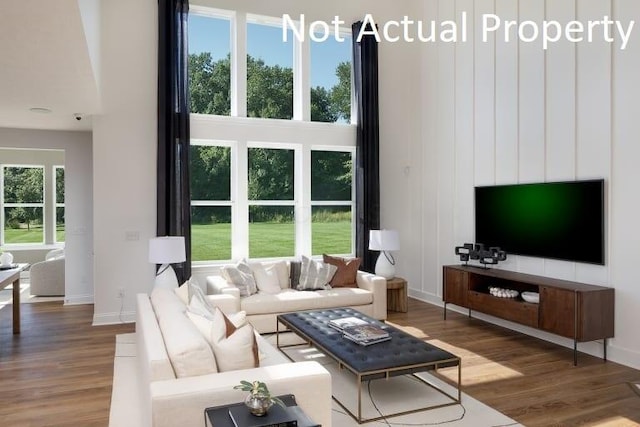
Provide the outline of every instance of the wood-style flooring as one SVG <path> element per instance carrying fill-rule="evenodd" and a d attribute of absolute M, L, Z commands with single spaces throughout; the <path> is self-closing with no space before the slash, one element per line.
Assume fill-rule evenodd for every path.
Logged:
<path fill-rule="evenodd" d="M 640 425 L 640 396 L 634 393 L 627 382 L 640 382 L 640 371 L 580 353 L 578 367 L 573 366 L 572 350 L 505 329 L 450 311 L 444 322 L 441 308 L 410 299 L 408 313 L 390 313 L 389 321 L 411 333 L 462 357 L 463 391 L 527 426 L 571 426 L 576 425 L 631 426 Z M 115 335 L 134 331 L 133 324 L 92 327 L 93 305 L 64 306 L 59 302 L 22 304 L 22 334 L 15 336 L 11 334 L 11 305 L 0 310 L 0 426 L 106 426 L 108 422 L 115 341 Z M 453 376 L 453 372 L 443 371 L 444 376 Z"/>

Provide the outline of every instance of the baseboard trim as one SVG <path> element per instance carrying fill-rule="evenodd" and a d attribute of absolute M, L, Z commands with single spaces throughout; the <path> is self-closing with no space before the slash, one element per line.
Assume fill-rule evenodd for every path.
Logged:
<path fill-rule="evenodd" d="M 116 313 L 112 313 L 94 314 L 92 326 L 96 326 L 107 325 L 119 324 L 134 323 L 136 319 L 136 312 L 132 311 L 128 311 L 126 312 Z"/>
<path fill-rule="evenodd" d="M 93 304 L 94 302 L 94 296 L 91 294 L 87 294 L 85 295 L 65 295 L 64 300 L 64 305 L 72 305 Z"/>
<path fill-rule="evenodd" d="M 573 349 L 573 340 L 562 337 L 539 330 L 531 328 L 485 314 L 480 312 L 472 311 L 472 317 L 481 320 L 537 338 L 568 348 Z M 640 353 L 616 345 L 614 338 L 608 340 L 607 353 L 607 359 L 614 362 L 636 369 L 640 369 Z M 591 342 L 578 343 L 578 351 L 584 353 L 600 358 L 603 358 L 603 340 L 599 340 Z M 408 293 L 410 297 L 440 307 L 444 306 L 441 296 L 434 295 L 409 289 Z M 468 309 L 451 304 L 449 304 L 446 309 L 466 315 L 468 314 Z"/>

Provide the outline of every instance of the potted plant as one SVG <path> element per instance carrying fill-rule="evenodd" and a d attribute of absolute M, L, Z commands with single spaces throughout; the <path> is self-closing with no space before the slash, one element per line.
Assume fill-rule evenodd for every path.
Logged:
<path fill-rule="evenodd" d="M 258 416 L 262 416 L 266 415 L 268 411 L 274 403 L 284 407 L 284 402 L 280 399 L 271 395 L 265 382 L 257 381 L 250 382 L 242 380 L 239 385 L 234 386 L 234 389 L 237 389 L 249 392 L 249 394 L 245 400 L 245 404 L 253 415 Z"/>

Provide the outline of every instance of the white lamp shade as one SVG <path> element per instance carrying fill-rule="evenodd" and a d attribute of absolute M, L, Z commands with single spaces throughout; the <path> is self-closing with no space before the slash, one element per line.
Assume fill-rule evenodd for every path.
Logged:
<path fill-rule="evenodd" d="M 178 263 L 186 261 L 185 241 L 183 236 L 166 236 L 162 237 L 157 237 L 149 240 L 149 262 L 155 264 L 167 264 Z"/>
<path fill-rule="evenodd" d="M 384 229 L 380 230 L 370 230 L 369 243 L 369 250 L 388 251 L 396 251 L 400 249 L 399 240 L 399 233 L 395 230 L 387 230 Z"/>

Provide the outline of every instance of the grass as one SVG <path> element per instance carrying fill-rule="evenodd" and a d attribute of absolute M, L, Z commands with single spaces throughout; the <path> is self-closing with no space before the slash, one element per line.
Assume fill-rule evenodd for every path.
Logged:
<path fill-rule="evenodd" d="M 295 228 L 293 223 L 251 223 L 249 227 L 250 245 L 250 258 L 277 257 L 290 257 L 295 255 Z M 226 260 L 231 259 L 231 224 L 192 224 L 192 257 L 193 261 L 212 260 Z M 326 253 L 333 254 L 351 253 L 351 221 L 341 221 L 339 222 L 313 222 L 312 227 L 312 254 L 319 254 Z"/>
<path fill-rule="evenodd" d="M 18 229 L 10 228 L 5 228 L 4 233 L 4 244 L 40 244 L 44 243 L 44 239 L 43 228 L 40 226 L 33 226 L 29 229 L 23 228 Z M 56 234 L 56 242 L 60 243 L 65 241 L 65 232 L 64 227 L 58 227 Z"/>

